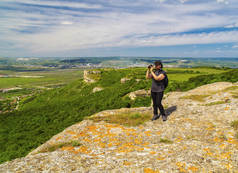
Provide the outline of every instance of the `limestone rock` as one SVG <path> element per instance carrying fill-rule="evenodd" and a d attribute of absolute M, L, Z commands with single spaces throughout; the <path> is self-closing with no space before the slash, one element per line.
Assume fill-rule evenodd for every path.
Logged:
<path fill-rule="evenodd" d="M 140 96 L 141 97 L 150 96 L 150 90 L 148 91 L 144 89 L 140 89 L 142 90 L 138 90 L 130 93 L 128 95 L 130 99 L 135 100 L 136 97 Z"/>
<path fill-rule="evenodd" d="M 92 83 L 96 82 L 96 79 L 93 79 L 92 76 L 95 75 L 93 76 L 98 75 L 100 75 L 101 71 L 93 70 L 84 70 L 84 81 L 87 83 Z"/>
<path fill-rule="evenodd" d="M 127 81 L 132 80 L 130 78 L 124 77 L 126 78 L 121 78 L 121 83 L 125 83 Z"/>
<path fill-rule="evenodd" d="M 104 89 L 100 87 L 97 87 L 93 88 L 93 93 L 95 93 L 95 92 L 103 90 Z"/>

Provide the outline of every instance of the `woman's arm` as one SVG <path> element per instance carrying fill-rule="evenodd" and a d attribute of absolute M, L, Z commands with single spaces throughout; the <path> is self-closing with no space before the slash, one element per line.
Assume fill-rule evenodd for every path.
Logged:
<path fill-rule="evenodd" d="M 153 79 L 160 81 L 158 80 L 163 80 L 165 76 L 164 74 L 161 74 L 157 76 L 155 74 L 151 69 L 151 75 L 155 78 Z"/>
<path fill-rule="evenodd" d="M 149 68 L 146 73 L 146 79 L 148 79 L 152 78 L 152 75 L 150 73 Z"/>

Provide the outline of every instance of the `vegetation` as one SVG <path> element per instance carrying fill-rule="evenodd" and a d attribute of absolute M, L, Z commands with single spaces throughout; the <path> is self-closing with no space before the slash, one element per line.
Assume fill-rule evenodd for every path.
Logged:
<path fill-rule="evenodd" d="M 59 148 L 61 148 L 65 146 L 73 146 L 74 147 L 82 145 L 76 140 L 71 140 L 73 141 L 63 142 L 53 145 L 51 145 L 43 150 L 39 151 L 42 153 L 43 152 L 52 152 L 58 149 Z"/>
<path fill-rule="evenodd" d="M 162 138 L 161 138 L 160 141 L 161 143 L 172 144 L 174 142 L 168 139 Z"/>
<path fill-rule="evenodd" d="M 31 151 L 48 140 L 54 135 L 60 132 L 70 125 L 74 124 L 95 113 L 103 110 L 112 109 L 116 109 L 124 107 L 133 107 L 150 106 L 151 102 L 151 97 L 138 97 L 134 100 L 129 99 L 129 97 L 123 97 L 129 93 L 141 89 L 150 89 L 151 85 L 151 80 L 146 80 L 145 77 L 146 68 L 127 68 L 125 69 L 100 69 L 101 73 L 99 80 L 94 83 L 85 83 L 82 79 L 75 76 L 59 76 L 57 79 L 71 77 L 67 85 L 47 90 L 41 90 L 41 92 L 34 92 L 32 96 L 30 95 L 20 100 L 19 109 L 10 112 L 2 113 L 0 117 L 0 163 L 5 161 L 24 156 Z M 205 84 L 221 81 L 225 81 L 234 82 L 238 81 L 238 70 L 205 68 L 190 68 L 196 73 L 186 74 L 181 73 L 175 74 L 168 74 L 170 82 L 165 92 L 176 91 L 186 91 Z M 144 122 L 150 119 L 151 115 L 134 114 L 132 115 L 121 115 L 119 120 L 112 117 L 108 121 L 118 121 L 125 124 L 132 125 L 136 125 Z M 99 86 L 105 89 L 92 93 L 93 88 Z M 121 83 L 120 79 L 126 77 L 132 77 L 131 80 Z M 25 84 L 30 86 L 33 85 L 26 80 Z M 138 124 L 131 124 L 132 120 Z M 9 85 L 6 81 L 5 85 Z M 200 73 L 195 72 L 200 70 Z M 43 81 L 38 82 L 42 84 Z M 140 81 L 135 79 L 141 79 Z"/>
<path fill-rule="evenodd" d="M 236 135 L 235 135 L 238 140 L 238 120 L 233 121 L 231 122 L 231 126 L 236 130 Z"/>
<path fill-rule="evenodd" d="M 238 120 L 234 121 L 233 122 L 232 120 L 231 125 L 234 129 L 238 130 Z"/>
<path fill-rule="evenodd" d="M 190 95 L 188 96 L 184 96 L 179 99 L 190 99 L 195 101 L 204 102 L 205 100 L 204 99 L 210 95 Z"/>
<path fill-rule="evenodd" d="M 113 123 L 128 126 L 137 126 L 142 124 L 147 121 L 151 119 L 151 113 L 147 113 L 147 114 L 124 112 L 126 113 L 122 113 L 99 117 L 89 117 L 85 119 L 90 119 L 94 121 L 95 122 L 104 121 L 109 123 Z"/>
<path fill-rule="evenodd" d="M 211 102 L 203 105 L 206 106 L 211 106 L 221 104 L 229 103 L 231 101 L 228 100 L 226 101 L 219 101 Z"/>

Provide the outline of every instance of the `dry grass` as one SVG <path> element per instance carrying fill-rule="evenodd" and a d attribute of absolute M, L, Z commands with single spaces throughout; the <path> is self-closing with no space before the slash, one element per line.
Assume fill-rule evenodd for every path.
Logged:
<path fill-rule="evenodd" d="M 238 120 L 233 121 L 231 123 L 231 125 L 234 129 L 238 130 Z"/>
<path fill-rule="evenodd" d="M 203 105 L 204 106 L 211 106 L 221 104 L 229 103 L 230 101 L 231 100 L 228 100 L 224 101 L 217 101 L 208 103 Z"/>
<path fill-rule="evenodd" d="M 238 92 L 229 92 L 231 93 L 233 98 L 237 99 L 238 97 Z"/>
<path fill-rule="evenodd" d="M 94 120 L 93 121 L 95 122 L 104 121 L 108 123 L 113 123 L 128 126 L 137 126 L 142 124 L 147 121 L 149 121 L 152 117 L 151 113 L 128 112 L 122 112 L 124 113 L 119 113 L 111 115 L 111 114 L 106 116 L 96 117 L 88 117 L 84 119 Z"/>
<path fill-rule="evenodd" d="M 235 130 L 238 130 L 238 120 L 234 120 L 236 121 L 232 121 L 231 124 L 231 125 Z M 238 140 L 238 131 L 237 131 L 235 136 Z"/>
<path fill-rule="evenodd" d="M 39 151 L 42 153 L 43 152 L 52 152 L 58 149 L 59 148 L 66 146 L 73 146 L 74 147 L 82 145 L 77 141 L 75 140 L 72 141 L 64 142 L 53 145 L 51 145 L 43 150 Z"/>
<path fill-rule="evenodd" d="M 168 139 L 162 138 L 160 138 L 160 142 L 162 143 L 171 144 L 174 142 Z"/>
<path fill-rule="evenodd" d="M 204 99 L 209 96 L 211 95 L 188 95 L 190 96 L 184 96 L 179 98 L 182 99 L 190 99 L 195 101 L 204 102 L 205 100 Z"/>
<path fill-rule="evenodd" d="M 238 90 L 238 86 L 230 86 L 232 87 L 228 87 L 223 90 L 223 91 L 227 92 L 225 91 Z"/>

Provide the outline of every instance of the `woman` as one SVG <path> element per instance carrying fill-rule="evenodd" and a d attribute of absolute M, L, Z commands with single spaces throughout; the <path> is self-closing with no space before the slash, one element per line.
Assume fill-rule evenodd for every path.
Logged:
<path fill-rule="evenodd" d="M 153 111 L 154 115 L 152 119 L 151 119 L 152 121 L 157 119 L 162 115 L 163 122 L 167 120 L 167 116 L 165 113 L 165 112 L 164 108 L 162 104 L 162 100 L 164 93 L 164 89 L 165 89 L 163 80 L 165 77 L 166 72 L 162 70 L 163 66 L 163 65 L 161 61 L 155 61 L 154 63 L 155 67 L 151 66 L 148 66 L 148 69 L 146 73 L 146 79 L 152 79 L 151 94 L 151 95 L 153 102 Z M 160 114 L 161 115 L 158 115 L 158 108 L 159 106 Z M 153 71 L 155 68 L 155 72 Z"/>

